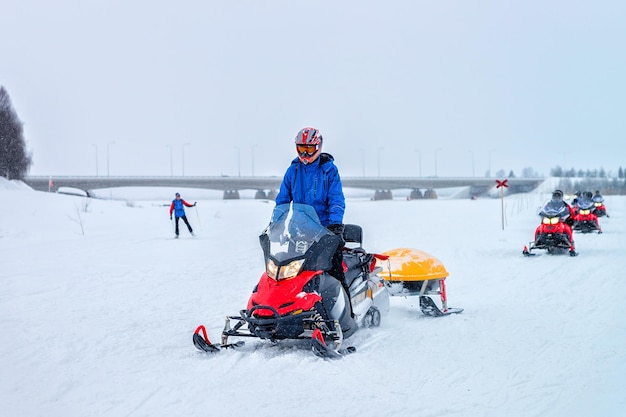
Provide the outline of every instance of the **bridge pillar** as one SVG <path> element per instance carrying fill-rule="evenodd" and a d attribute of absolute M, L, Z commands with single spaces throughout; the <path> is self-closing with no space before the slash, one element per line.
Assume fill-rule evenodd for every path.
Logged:
<path fill-rule="evenodd" d="M 373 200 L 377 201 L 378 200 L 389 200 L 393 199 L 392 191 L 390 190 L 376 190 L 374 195 Z"/>
<path fill-rule="evenodd" d="M 423 197 L 425 199 L 438 199 L 438 196 L 435 190 L 431 188 L 425 191 Z"/>
<path fill-rule="evenodd" d="M 226 200 L 240 199 L 240 196 L 238 190 L 225 190 L 223 195 L 223 199 Z"/>
<path fill-rule="evenodd" d="M 265 191 L 263 190 L 257 190 L 255 194 L 255 199 L 267 199 L 267 195 Z"/>
<path fill-rule="evenodd" d="M 275 201 L 278 194 L 278 191 L 276 190 L 269 190 L 267 194 L 267 199 Z"/>
<path fill-rule="evenodd" d="M 423 199 L 424 197 L 420 189 L 412 189 L 412 190 L 408 199 L 408 200 Z"/>

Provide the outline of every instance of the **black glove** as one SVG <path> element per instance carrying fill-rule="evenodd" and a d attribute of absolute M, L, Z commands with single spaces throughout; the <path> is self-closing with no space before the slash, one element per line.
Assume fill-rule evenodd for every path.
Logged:
<path fill-rule="evenodd" d="M 329 224 L 327 227 L 328 230 L 343 239 L 344 225 L 342 224 Z"/>
<path fill-rule="evenodd" d="M 343 248 L 344 247 L 346 242 L 345 241 L 343 235 L 344 229 L 344 225 L 342 224 L 329 224 L 327 227 L 328 230 L 339 237 L 340 239 L 340 243 L 339 248 Z"/>
<path fill-rule="evenodd" d="M 194 202 L 193 206 L 196 206 L 197 202 Z"/>

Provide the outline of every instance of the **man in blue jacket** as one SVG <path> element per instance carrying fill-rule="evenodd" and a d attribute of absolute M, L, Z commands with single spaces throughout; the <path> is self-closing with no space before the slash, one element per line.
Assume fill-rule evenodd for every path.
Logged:
<path fill-rule="evenodd" d="M 306 127 L 299 131 L 295 139 L 296 148 L 298 156 L 292 161 L 285 174 L 278 194 L 276 198 L 276 204 L 297 203 L 308 204 L 314 208 L 322 225 L 343 239 L 345 202 L 340 176 L 331 154 L 321 152 L 323 141 L 321 133 L 313 127 Z M 342 242 L 333 256 L 332 269 L 328 272 L 341 282 L 349 296 L 349 292 L 345 284 L 342 253 L 343 247 Z"/>

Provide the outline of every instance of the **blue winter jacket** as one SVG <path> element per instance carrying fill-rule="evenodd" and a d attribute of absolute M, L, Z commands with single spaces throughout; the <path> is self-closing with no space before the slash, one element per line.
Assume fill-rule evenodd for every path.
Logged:
<path fill-rule="evenodd" d="M 313 206 L 323 226 L 331 224 L 342 224 L 345 210 L 345 200 L 338 170 L 331 155 L 323 152 L 318 159 L 310 164 L 304 164 L 300 162 L 299 158 L 295 158 L 285 173 L 276 201 L 277 205 L 293 202 L 307 204 Z"/>
<path fill-rule="evenodd" d="M 185 213 L 184 206 L 191 207 L 194 205 L 187 202 L 183 199 L 179 199 L 174 199 L 171 204 L 170 209 L 170 217 L 174 211 L 175 217 L 180 217 L 185 216 Z"/>

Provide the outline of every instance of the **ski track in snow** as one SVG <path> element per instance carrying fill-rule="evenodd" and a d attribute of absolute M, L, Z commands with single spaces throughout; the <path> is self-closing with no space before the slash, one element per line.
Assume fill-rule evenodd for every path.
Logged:
<path fill-rule="evenodd" d="M 535 193 L 506 197 L 506 230 L 501 230 L 500 199 L 417 201 L 348 199 L 345 222 L 363 225 L 365 249 L 375 253 L 398 247 L 415 247 L 440 258 L 450 273 L 447 283 L 449 306 L 465 308 L 462 314 L 439 318 L 422 316 L 417 297 L 392 297 L 390 312 L 382 318 L 381 328 L 360 330 L 344 344 L 357 346 L 357 352 L 338 361 L 322 360 L 312 355 L 306 343 L 288 342 L 276 345 L 248 338 L 245 347 L 211 356 L 196 351 L 191 342 L 192 331 L 203 322 L 212 340 L 218 343 L 225 316 L 239 314 L 264 268 L 258 237 L 269 220 L 274 203 L 254 200 L 198 200 L 198 210 L 187 210 L 198 237 L 190 237 L 183 225 L 180 239 L 175 240 L 165 201 L 122 202 L 85 199 L 12 188 L 1 182 L 2 200 L 21 203 L 0 207 L 0 250 L 3 262 L 0 295 L 1 366 L 0 397 L 5 416 L 165 416 L 194 414 L 271 416 L 308 414 L 315 411 L 334 416 L 621 416 L 626 406 L 626 328 L 620 311 L 626 291 L 623 275 L 626 268 L 626 197 L 606 197 L 611 219 L 601 218 L 604 235 L 574 235 L 579 257 L 544 255 L 525 259 L 521 253 L 539 222 L 535 209 L 548 197 Z M 76 219 L 80 215 L 85 235 Z"/>

